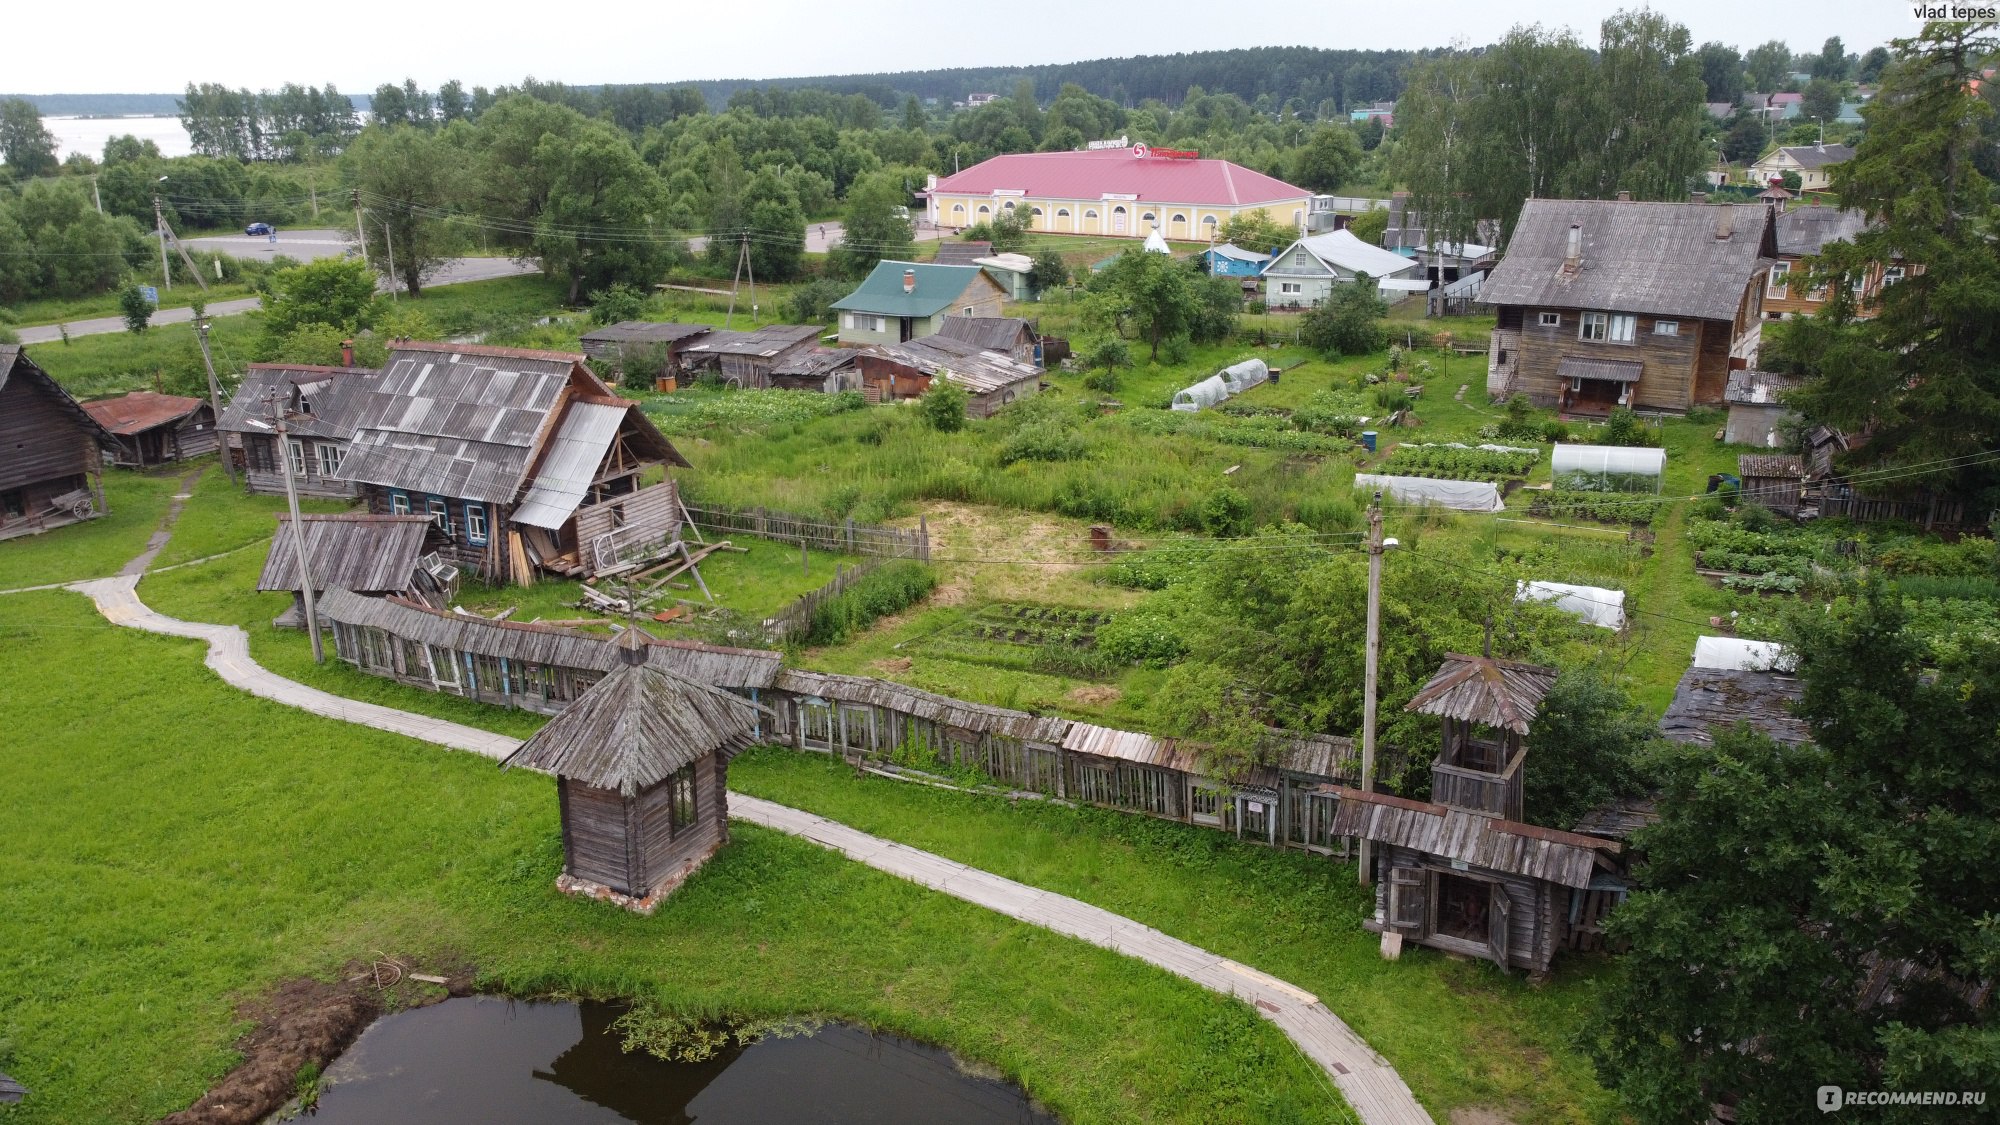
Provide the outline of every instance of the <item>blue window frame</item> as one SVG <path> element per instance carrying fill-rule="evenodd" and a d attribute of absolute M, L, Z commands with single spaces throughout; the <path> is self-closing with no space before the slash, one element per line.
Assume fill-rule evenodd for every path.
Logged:
<path fill-rule="evenodd" d="M 398 515 L 405 515 L 410 514 L 412 510 L 409 496 L 403 491 L 391 491 L 390 498 L 392 513 Z"/>
<path fill-rule="evenodd" d="M 485 545 L 487 541 L 487 520 L 483 505 L 467 504 L 464 509 L 467 542 L 476 545 Z"/>

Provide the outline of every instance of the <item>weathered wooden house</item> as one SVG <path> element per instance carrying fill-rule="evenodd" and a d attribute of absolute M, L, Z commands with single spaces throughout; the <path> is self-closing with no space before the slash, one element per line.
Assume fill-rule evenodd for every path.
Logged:
<path fill-rule="evenodd" d="M 610 363 L 623 372 L 640 363 L 649 364 L 647 374 L 651 377 L 677 377 L 686 371 L 683 358 L 685 350 L 714 331 L 712 325 L 684 323 L 627 321 L 593 328 L 579 337 L 582 350 L 590 358 Z"/>
<path fill-rule="evenodd" d="M 1015 317 L 976 317 L 949 313 L 942 320 L 936 335 L 984 350 L 1002 354 L 1020 363 L 1040 365 L 1040 342 L 1034 327 L 1027 319 Z"/>
<path fill-rule="evenodd" d="M 1776 253 L 1769 212 L 1763 206 L 1587 200 L 1526 200 L 1507 252 L 1482 285 L 1481 300 L 1494 306 L 1498 322 L 1490 343 L 1487 390 L 1496 399 L 1522 393 L 1538 404 L 1579 416 L 1605 415 L 1620 405 L 1643 411 L 1683 412 L 1697 405 L 1722 403 L 1730 371 L 1757 366 L 1767 275 Z"/>
<path fill-rule="evenodd" d="M 371 368 L 251 363 L 225 410 L 218 426 L 238 467 L 244 470 L 247 490 L 254 493 L 284 495 L 282 455 L 289 457 L 295 487 L 300 495 L 346 499 L 360 496 L 360 485 L 339 475 L 352 432 L 354 412 L 347 405 L 379 377 Z M 287 418 L 282 450 L 272 416 L 275 411 Z"/>
<path fill-rule="evenodd" d="M 860 352 L 855 349 L 816 347 L 809 350 L 795 353 L 772 368 L 769 385 L 774 389 L 798 390 L 819 393 L 832 393 L 862 389 L 862 379 L 858 366 Z"/>
<path fill-rule="evenodd" d="M 840 312 L 839 340 L 848 344 L 893 344 L 928 337 L 941 329 L 944 316 L 997 317 L 1007 293 L 977 265 L 945 265 L 882 260 L 854 291 L 830 306 Z"/>
<path fill-rule="evenodd" d="M 1038 367 L 956 340 L 935 335 L 905 343 L 864 348 L 857 363 L 866 386 L 879 401 L 918 396 L 928 389 L 933 378 L 942 377 L 961 387 L 967 393 L 967 414 L 972 417 L 989 417 L 1004 405 L 1039 392 L 1042 372 Z"/>
<path fill-rule="evenodd" d="M 420 688 L 457 695 L 483 703 L 549 714 L 560 712 L 619 663 L 614 638 L 544 624 L 496 620 L 447 611 L 404 596 L 369 597 L 338 588 L 328 588 L 316 607 L 323 621 L 330 624 L 337 656 L 360 670 Z M 778 652 L 719 647 L 678 640 L 645 637 L 647 660 L 668 673 L 752 698 L 773 686 L 782 658 Z"/>
<path fill-rule="evenodd" d="M 117 439 L 16 345 L 0 345 L 0 540 L 59 527 L 103 514 L 106 508 L 101 478 L 105 452 L 117 449 Z"/>
<path fill-rule="evenodd" d="M 1728 443 L 1775 448 L 1785 443 L 1784 427 L 1797 417 L 1783 401 L 1785 393 L 1802 383 L 1800 377 L 1750 369 L 1731 371 L 1724 391 L 1728 410 L 1724 439 Z"/>
<path fill-rule="evenodd" d="M 1380 846 L 1375 859 L 1376 911 L 1363 926 L 1384 935 L 1384 954 L 1394 955 L 1404 940 L 1491 961 L 1500 966 L 1545 971 L 1558 950 L 1579 944 L 1573 920 L 1602 914 L 1590 895 L 1619 895 L 1624 888 L 1615 859 L 1622 847 L 1614 841 L 1524 823 L 1520 818 L 1527 736 L 1541 701 L 1554 684 L 1555 670 L 1515 662 L 1450 654 L 1439 672 L 1414 696 L 1406 709 L 1443 719 L 1443 746 L 1432 768 L 1432 802 L 1421 802 L 1380 793 L 1341 789 L 1332 832 L 1366 839 Z"/>
<path fill-rule="evenodd" d="M 1798 513 L 1803 503 L 1804 473 L 1802 460 L 1794 454 L 1745 454 L 1738 457 L 1739 477 L 1742 497 L 1783 515 L 1792 516 Z"/>
<path fill-rule="evenodd" d="M 441 608 L 455 591 L 456 568 L 430 557 L 433 547 L 442 544 L 442 534 L 428 515 L 304 514 L 305 550 L 315 594 L 322 597 L 328 589 L 342 589 L 369 596 L 402 595 Z M 271 546 L 257 585 L 258 592 L 292 592 L 293 606 L 273 623 L 281 627 L 303 627 L 303 583 L 297 563 L 297 548 L 289 515 L 280 512 Z"/>
<path fill-rule="evenodd" d="M 556 776 L 567 889 L 620 896 L 642 911 L 681 884 L 727 842 L 727 765 L 732 757 L 754 743 L 762 708 L 743 698 L 655 667 L 634 628 L 615 649 L 620 662 L 507 758 L 503 767 L 528 767 Z"/>
<path fill-rule="evenodd" d="M 443 536 L 442 557 L 491 581 L 531 582 L 538 571 L 589 577 L 620 569 L 633 559 L 661 554 L 681 534 L 682 512 L 674 482 L 664 472 L 688 464 L 634 402 L 614 396 L 577 354 L 407 341 L 397 344 L 379 377 L 368 380 L 343 400 L 341 420 L 352 432 L 339 476 L 362 486 L 370 512 L 431 515 Z"/>
<path fill-rule="evenodd" d="M 769 325 L 749 331 L 715 330 L 695 339 L 680 350 L 680 359 L 686 370 L 693 372 L 713 370 L 725 381 L 742 389 L 763 389 L 771 386 L 771 373 L 794 357 L 815 347 L 824 331 L 823 325 Z"/>
<path fill-rule="evenodd" d="M 218 446 L 216 421 L 212 407 L 205 399 L 138 390 L 118 397 L 82 403 L 84 409 L 118 440 L 112 458 L 119 467 L 145 468 L 215 452 Z"/>

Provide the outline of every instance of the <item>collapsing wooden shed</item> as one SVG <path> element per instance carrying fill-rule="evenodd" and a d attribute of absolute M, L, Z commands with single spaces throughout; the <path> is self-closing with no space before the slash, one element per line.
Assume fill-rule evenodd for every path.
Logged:
<path fill-rule="evenodd" d="M 755 741 L 761 707 L 739 696 L 680 677 L 652 665 L 642 635 L 633 627 L 620 639 L 620 664 L 503 761 L 503 768 L 521 766 L 553 773 L 557 779 L 565 863 L 559 889 L 609 898 L 644 912 L 681 884 L 727 841 L 727 762 Z"/>

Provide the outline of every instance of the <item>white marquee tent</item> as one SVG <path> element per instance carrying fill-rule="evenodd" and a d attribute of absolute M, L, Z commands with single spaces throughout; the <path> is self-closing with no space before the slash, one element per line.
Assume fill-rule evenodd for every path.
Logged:
<path fill-rule="evenodd" d="M 1624 609 L 1625 593 L 1621 590 L 1543 581 L 1517 581 L 1516 602 L 1537 601 L 1549 602 L 1591 624 L 1614 630 L 1621 630 L 1626 622 Z"/>

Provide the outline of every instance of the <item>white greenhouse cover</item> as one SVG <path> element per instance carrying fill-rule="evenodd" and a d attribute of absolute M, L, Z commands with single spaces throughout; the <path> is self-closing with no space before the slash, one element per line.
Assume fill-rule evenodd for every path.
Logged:
<path fill-rule="evenodd" d="M 1263 359 L 1253 358 L 1225 368 L 1219 375 L 1232 394 L 1240 394 L 1266 381 L 1269 375 L 1269 368 Z"/>
<path fill-rule="evenodd" d="M 1357 488 L 1382 489 L 1398 502 L 1408 504 L 1430 504 L 1463 511 L 1478 512 L 1496 512 L 1504 510 L 1505 506 L 1498 489 L 1492 483 L 1415 477 L 1369 474 L 1356 474 L 1353 485 Z"/>
<path fill-rule="evenodd" d="M 1173 395 L 1171 410 L 1186 412 L 1194 412 L 1223 401 L 1230 396 L 1229 388 L 1221 375 L 1214 375 Z"/>
<path fill-rule="evenodd" d="M 1621 590 L 1543 581 L 1517 581 L 1516 602 L 1535 601 L 1549 602 L 1591 624 L 1614 630 L 1622 629 L 1626 622 L 1624 610 L 1625 593 Z"/>
<path fill-rule="evenodd" d="M 1728 637 L 1699 636 L 1697 640 L 1692 666 L 1696 668 L 1719 670 L 1788 671 L 1797 665 L 1795 659 L 1777 642 L 1759 641 Z"/>
<path fill-rule="evenodd" d="M 1558 475 L 1574 471 L 1659 476 L 1663 475 L 1666 459 L 1666 452 L 1661 448 L 1559 444 L 1554 446 L 1551 462 L 1553 472 Z"/>

